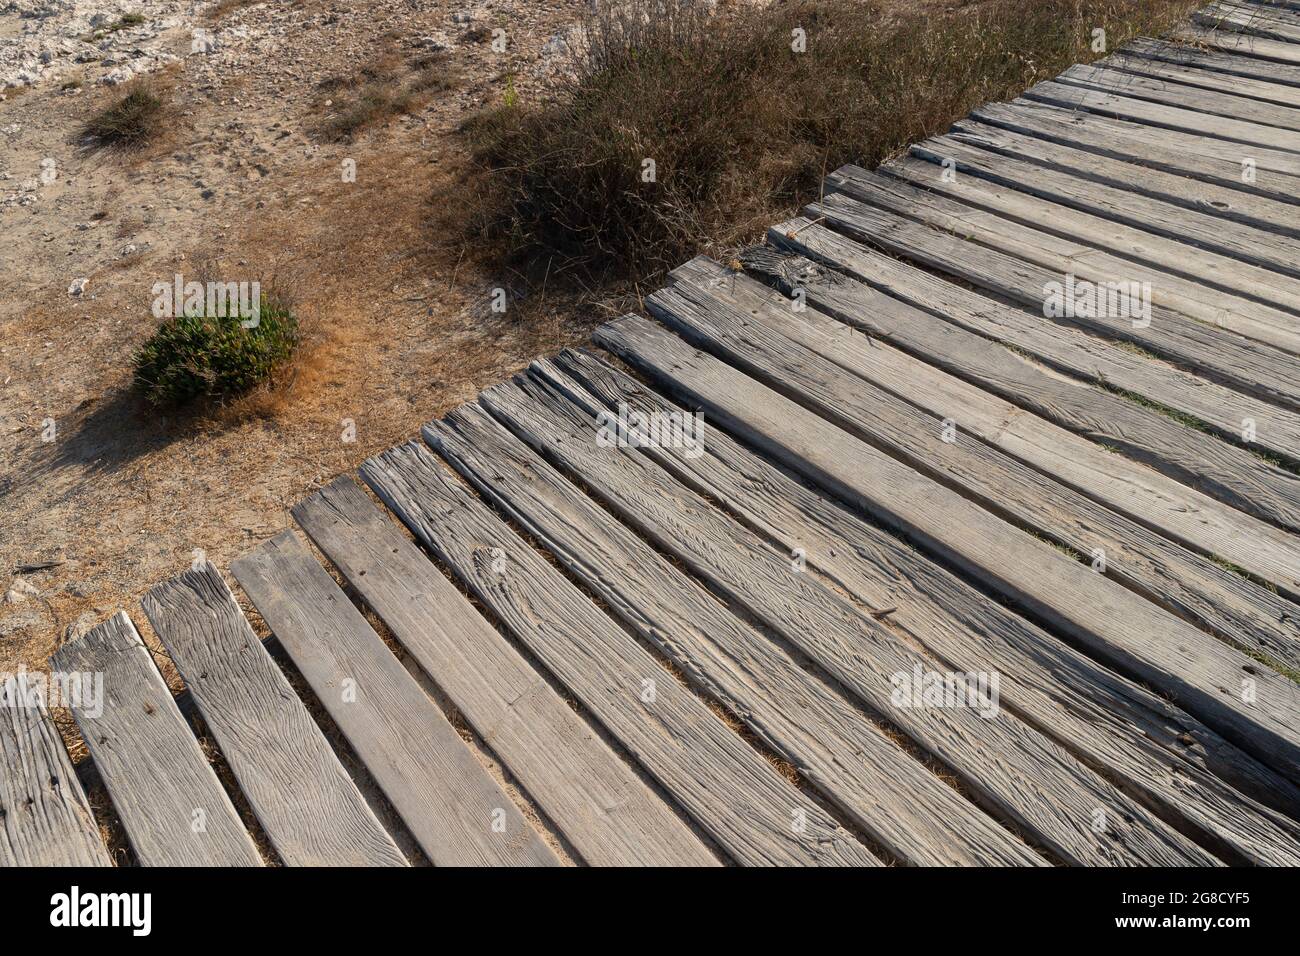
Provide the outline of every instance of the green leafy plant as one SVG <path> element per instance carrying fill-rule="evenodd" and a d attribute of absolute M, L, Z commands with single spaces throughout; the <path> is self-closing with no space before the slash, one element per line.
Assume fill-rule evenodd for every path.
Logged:
<path fill-rule="evenodd" d="M 166 320 L 135 355 L 134 383 L 154 405 L 183 405 L 199 398 L 223 400 L 235 397 L 268 380 L 289 360 L 299 339 L 298 321 L 284 304 L 263 296 L 255 325 L 247 325 L 232 308 L 219 315 L 187 314 Z"/>

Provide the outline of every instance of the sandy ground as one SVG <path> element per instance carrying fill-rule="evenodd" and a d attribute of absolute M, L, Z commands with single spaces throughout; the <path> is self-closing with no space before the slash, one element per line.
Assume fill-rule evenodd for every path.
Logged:
<path fill-rule="evenodd" d="M 0 671 L 40 667 L 59 643 L 124 607 L 143 626 L 137 598 L 150 586 L 186 568 L 199 551 L 220 566 L 288 525 L 286 508 L 365 457 L 418 433 L 418 427 L 543 353 L 585 340 L 594 322 L 558 301 L 520 316 L 489 311 L 490 289 L 509 283 L 467 264 L 433 231 L 432 198 L 462 160 L 454 126 L 510 87 L 521 97 L 540 95 L 555 67 L 545 44 L 579 15 L 581 0 L 469 5 L 435 0 L 312 0 L 239 6 L 227 0 L 220 8 L 168 3 L 169 19 L 149 35 L 149 56 L 129 60 L 170 86 L 168 130 L 162 141 L 132 155 L 86 150 L 77 140 L 84 119 L 121 92 L 103 79 L 123 65 L 120 52 L 82 64 L 72 52 L 28 89 L 8 89 L 0 110 L 0 573 Z M 154 283 L 203 273 L 273 282 L 291 295 L 305 333 L 298 364 L 269 391 L 202 417 L 163 415 L 130 391 L 131 356 L 158 324 L 150 312 Z M 329 142 L 319 131 L 334 109 L 330 82 L 378 65 L 399 80 L 432 51 L 445 57 L 447 78 L 422 107 L 344 143 Z M 12 11 L 0 13 L 0 41 L 34 27 Z M 484 38 L 496 27 L 507 30 L 508 51 L 496 52 Z M 196 27 L 217 38 L 215 48 L 193 52 Z M 355 160 L 356 182 L 344 182 L 341 163 Z M 106 3 L 111 22 L 132 4 Z M 20 566 L 49 563 L 50 569 L 15 573 Z M 85 76 L 81 88 L 62 89 L 70 77 Z"/>

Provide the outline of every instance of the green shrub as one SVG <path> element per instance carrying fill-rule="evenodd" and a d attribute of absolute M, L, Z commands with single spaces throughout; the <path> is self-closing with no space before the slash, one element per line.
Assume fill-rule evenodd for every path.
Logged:
<path fill-rule="evenodd" d="M 137 387 L 155 405 L 181 405 L 202 397 L 220 401 L 237 396 L 270 379 L 289 359 L 298 341 L 298 322 L 285 305 L 263 297 L 256 326 L 245 328 L 237 314 L 214 316 L 186 315 L 166 320 L 136 354 L 134 380 Z"/>

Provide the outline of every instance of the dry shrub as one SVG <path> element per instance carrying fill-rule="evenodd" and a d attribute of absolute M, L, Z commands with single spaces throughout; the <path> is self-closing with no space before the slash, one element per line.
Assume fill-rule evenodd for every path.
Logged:
<path fill-rule="evenodd" d="M 164 87 L 150 80 L 137 80 L 129 84 L 123 93 L 108 106 L 90 118 L 82 128 L 82 136 L 95 146 L 122 149 L 133 149 L 141 147 L 159 135 L 165 124 Z"/>
<path fill-rule="evenodd" d="M 816 193 L 824 173 L 852 160 L 870 167 L 910 143 L 937 133 L 981 103 L 1010 98 L 1076 62 L 1097 58 L 1090 48 L 1094 28 L 1105 28 L 1110 50 L 1136 34 L 1164 32 L 1198 4 L 1184 0 L 993 0 L 975 7 L 947 12 L 841 0 L 798 0 L 710 15 L 686 0 L 636 0 L 592 14 L 576 43 L 572 73 L 553 100 L 529 106 L 512 101 L 472 118 L 464 127 L 478 169 L 465 237 L 526 273 L 574 277 L 585 283 L 652 279 L 697 251 L 738 244 Z M 792 50 L 796 28 L 806 32 L 806 52 Z M 646 159 L 655 161 L 654 181 L 643 179 Z"/>

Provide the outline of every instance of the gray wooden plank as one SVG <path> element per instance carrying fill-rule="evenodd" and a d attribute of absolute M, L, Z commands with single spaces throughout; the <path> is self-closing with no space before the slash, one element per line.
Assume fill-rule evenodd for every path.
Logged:
<path fill-rule="evenodd" d="M 1001 702 L 1089 762 L 1116 777 L 1130 792 L 1207 845 L 1223 844 L 1229 860 L 1290 866 L 1300 855 L 1299 824 L 1267 807 L 1295 814 L 1300 807 L 1300 789 L 1274 774 L 1167 701 L 1118 676 L 1051 637 L 882 530 L 852 514 L 714 428 L 709 430 L 702 455 L 670 442 L 641 445 L 641 453 L 742 522 L 805 559 L 879 614 L 882 621 L 959 671 L 997 670 L 1002 676 Z M 551 383 L 593 417 L 603 413 L 670 417 L 688 413 L 650 388 L 589 355 L 565 350 L 553 361 L 534 362 L 529 373 Z"/>
<path fill-rule="evenodd" d="M 836 230 L 1003 296 L 1042 314 L 1046 290 L 1069 274 L 1088 276 L 1088 248 L 1080 246 L 1076 257 L 1059 272 L 1019 257 L 1019 245 L 1014 255 L 965 239 L 970 235 L 1011 248 L 1001 232 L 985 231 L 987 213 L 975 209 L 960 218 L 967 225 L 953 233 L 932 225 L 948 214 L 913 203 L 912 209 L 927 219 L 923 224 L 907 220 L 878 203 L 896 204 L 907 185 L 877 178 L 874 184 L 855 171 L 852 183 L 845 181 L 845 194 L 831 194 L 805 210 L 810 219 L 821 219 Z M 1198 375 L 1283 408 L 1300 410 L 1300 391 L 1289 371 L 1295 360 L 1282 351 L 1202 325 L 1152 303 L 1150 325 L 1139 325 L 1126 318 L 1098 315 L 1048 316 L 1044 319 L 1135 344 Z M 1029 237 L 1059 256 L 1048 233 Z M 869 198 L 872 206 L 856 200 Z"/>
<path fill-rule="evenodd" d="M 1300 236 L 1300 216 L 1295 207 L 1214 183 L 1165 172 L 1025 135 L 966 118 L 955 123 L 950 139 L 987 151 L 1031 161 L 1035 164 L 1193 210 L 1219 220 L 1225 219 L 1294 239 Z"/>
<path fill-rule="evenodd" d="M 747 277 L 709 272 L 704 279 L 679 281 L 670 294 L 656 294 L 647 301 L 653 310 L 689 336 L 709 343 L 778 385 L 794 381 L 828 396 L 826 406 L 851 419 L 865 411 L 870 424 L 854 427 L 876 445 L 896 447 L 905 458 L 916 457 L 909 450 L 931 446 L 919 468 L 989 507 L 1087 556 L 1099 547 L 1106 556 L 1105 573 L 1221 637 L 1218 609 L 1240 595 L 1230 572 L 1211 573 L 1212 563 L 1149 532 L 1114 506 L 1126 481 L 1135 481 L 1138 509 L 1165 496 L 1166 505 L 1152 514 L 1193 506 L 1177 485 L 1149 489 L 1149 476 L 1138 467 L 1120 467 L 1112 455 L 1091 453 L 1088 448 L 1054 449 L 1049 432 L 1035 416 L 988 398 L 874 339 L 867 345 L 865 338 L 810 307 L 793 316 L 789 303 Z M 1242 646 L 1286 663 L 1295 660 L 1299 643 L 1294 628 L 1285 626 L 1269 640 L 1250 631 L 1241 636 Z M 1028 427 L 1040 432 L 1030 449 L 1050 449 L 1050 457 L 1024 453 L 1005 438 Z M 948 420 L 986 444 L 967 445 L 964 436 L 947 441 L 931 427 L 934 420 Z M 858 392 L 844 402 L 815 381 L 815 376 Z M 1105 495 L 1087 480 L 1097 474 L 1117 481 Z M 1086 481 L 1070 480 L 1076 463 L 1086 468 Z M 1089 483 L 1097 506 L 1078 493 Z"/>
<path fill-rule="evenodd" d="M 65 866 L 103 867 L 111 864 L 89 804 L 65 748 L 60 734 L 48 712 L 45 676 L 19 673 L 0 683 L 0 867 Z M 88 696 L 94 693 L 93 675 L 89 675 Z"/>
<path fill-rule="evenodd" d="M 878 252 L 801 216 L 769 229 L 769 242 L 821 261 L 899 299 L 984 336 L 1001 341 L 1058 370 L 1098 384 L 1107 384 L 1190 416 L 1229 440 L 1241 440 L 1243 419 L 1257 423 L 1255 445 L 1275 454 L 1288 455 L 1300 446 L 1300 415 L 1258 400 L 1183 371 L 1161 361 L 1069 327 L 1043 322 L 1042 316 L 999 301 Z M 1280 509 L 1270 520 L 1281 521 L 1287 505 L 1268 502 L 1270 493 L 1261 488 L 1254 493 L 1257 507 Z M 1291 474 L 1268 464 L 1270 482 L 1289 489 Z M 1290 491 L 1278 491 L 1283 501 L 1290 500 Z"/>
<path fill-rule="evenodd" d="M 959 189 L 938 181 L 935 165 L 910 157 L 880 167 L 888 176 L 848 166 L 827 176 L 827 187 L 884 211 L 886 219 L 910 235 L 915 229 L 903 223 L 912 219 L 990 249 L 986 254 L 967 247 L 964 254 L 990 255 L 998 264 L 1017 261 L 1046 278 L 1035 290 L 1024 290 L 1027 305 L 1046 318 L 1102 329 L 1117 339 L 1128 335 L 1159 352 L 1166 342 L 1179 356 L 1201 355 L 1193 369 L 1228 382 L 1239 392 L 1257 394 L 1276 404 L 1300 408 L 1300 388 L 1292 383 L 1294 325 L 1289 313 L 1169 272 L 1164 267 L 1118 257 L 1110 250 L 1128 250 L 1131 256 L 1171 259 L 1177 252 L 1157 237 L 1061 207 L 980 179 L 964 178 Z M 1061 288 L 1069 275 L 1096 283 L 1146 283 L 1150 314 L 1133 312 L 1129 318 L 1107 314 L 1083 317 L 1049 315 L 1045 307 L 1049 281 Z M 823 203 L 869 218 L 880 215 L 827 196 Z M 1071 220 L 1037 229 L 1029 225 L 1059 212 Z M 1231 271 L 1241 264 L 1217 259 Z M 1189 259 L 1200 251 L 1185 247 Z M 1072 236 L 1079 231 L 1087 234 L 1083 241 Z"/>
<path fill-rule="evenodd" d="M 943 182 L 936 152 L 918 146 L 918 156 L 899 159 L 882 166 L 878 174 L 868 174 L 853 167 L 830 174 L 826 183 L 857 198 L 933 225 L 943 220 L 948 230 L 1042 266 L 1058 269 L 1058 284 L 1069 274 L 1098 283 L 1139 283 L 1154 310 L 1148 319 L 1173 318 L 1177 330 L 1221 341 L 1207 326 L 1232 333 L 1237 351 L 1256 356 L 1255 343 L 1262 343 L 1279 370 L 1291 366 L 1300 350 L 1300 335 L 1286 301 L 1296 297 L 1288 277 L 1089 213 L 1069 208 L 978 175 L 963 175 L 959 185 Z M 1046 290 L 1040 290 L 1038 306 L 1042 312 Z"/>
<path fill-rule="evenodd" d="M 654 323 L 630 316 L 600 327 L 595 333 L 598 343 L 663 381 L 713 416 L 722 426 L 773 455 L 857 508 L 863 509 L 1050 624 L 1097 657 L 1171 695 L 1174 701 L 1289 780 L 1300 776 L 1300 688 L 1110 580 L 1002 520 L 943 485 L 866 444 L 847 431 L 714 358 L 692 348 Z"/>
<path fill-rule="evenodd" d="M 1192 13 L 1191 18 L 1194 23 L 1219 32 L 1238 33 L 1253 37 L 1263 38 L 1295 46 L 1300 44 L 1300 28 L 1267 15 L 1267 11 L 1226 4 L 1212 4 Z M 1291 62 L 1300 63 L 1300 48 L 1293 55 L 1288 52 L 1279 57 Z"/>
<path fill-rule="evenodd" d="M 459 577 L 737 862 L 746 865 L 876 865 L 879 861 L 813 801 L 796 789 L 627 633 L 482 503 L 463 488 L 426 448 L 414 441 L 369 460 L 362 466 L 362 476 L 426 546 L 452 567 Z"/>
<path fill-rule="evenodd" d="M 1300 54 L 1293 43 L 1230 31 L 1218 30 L 1202 25 L 1188 24 L 1171 31 L 1171 37 L 1184 42 L 1208 47 L 1217 50 L 1270 62 L 1277 62 L 1290 65 L 1300 65 Z"/>
<path fill-rule="evenodd" d="M 1300 109 L 1294 108 L 1163 79 L 1096 65 L 1075 64 L 1055 78 L 1058 83 L 1089 88 L 1131 99 L 1138 99 L 1259 125 L 1261 129 L 1254 134 L 1261 145 L 1293 150 L 1300 148 Z M 1250 81 L 1242 79 L 1243 86 Z"/>
<path fill-rule="evenodd" d="M 141 605 L 179 672 L 254 812 L 280 858 L 290 866 L 405 866 L 408 862 L 371 811 L 313 719 L 242 614 L 216 568 L 207 562 L 149 590 Z"/>
<path fill-rule="evenodd" d="M 284 531 L 235 561 L 231 569 L 273 632 L 430 860 L 438 866 L 506 865 L 558 865 L 559 861 L 471 752 L 439 708 L 401 664 L 322 567 L 290 531 Z"/>
<path fill-rule="evenodd" d="M 1100 62 L 1108 68 L 1290 107 L 1300 107 L 1300 70 L 1281 64 L 1264 65 L 1258 61 L 1203 51 L 1190 47 L 1139 38 L 1128 43 L 1122 50 Z"/>
<path fill-rule="evenodd" d="M 935 672 L 942 664 L 902 643 L 889 629 L 856 609 L 825 584 L 793 567 L 790 557 L 726 517 L 631 448 L 597 444 L 598 423 L 541 381 L 527 379 L 483 393 L 482 401 L 509 422 L 520 438 L 570 475 L 577 475 L 605 506 L 685 564 L 736 605 L 760 619 L 847 688 L 876 715 L 887 720 L 949 768 L 964 785 L 1066 861 L 1082 865 L 1134 865 L 1210 859 L 1076 760 L 1060 747 L 1000 707 L 993 713 L 970 706 L 902 708 L 894 700 L 896 675 Z M 458 457 L 491 441 L 489 430 L 465 427 L 466 415 L 434 435 L 442 446 L 460 438 Z M 506 469 L 498 455 L 477 471 L 477 483 L 504 490 L 497 476 Z M 1102 837 L 1091 828 L 1092 814 L 1099 808 L 1124 820 Z M 508 497 L 520 514 L 542 492 L 534 481 Z M 521 456 L 517 467 L 535 477 L 547 473 L 533 456 Z M 626 553 L 639 567 L 648 549 L 625 542 Z M 682 614 L 714 632 L 712 620 L 687 613 Z M 783 709 L 795 703 L 773 697 Z"/>
<path fill-rule="evenodd" d="M 79 638 L 64 645 L 49 660 L 56 671 L 103 674 L 104 698 L 98 707 L 85 700 L 70 707 L 139 862 L 146 866 L 261 866 L 262 860 L 128 615 L 121 611 Z"/>
<path fill-rule="evenodd" d="M 824 683 L 803 670 L 786 652 L 735 617 L 690 577 L 680 571 L 497 424 L 482 408 L 470 405 L 427 427 L 426 435 L 442 455 L 481 492 L 532 534 L 629 626 L 687 672 L 858 825 L 900 859 L 918 865 L 1044 865 L 1044 860 L 926 769 Z M 511 409 L 535 423 L 526 381 L 492 388 L 479 399 L 491 408 Z M 574 440 L 573 449 L 585 459 L 619 455 L 618 451 L 595 446 L 593 420 L 582 421 L 585 434 L 552 433 L 552 442 Z M 1096 834 L 1087 833 L 1082 855 L 1091 859 L 1126 858 L 1126 850 L 1096 849 Z M 652 488 L 637 489 L 648 497 Z"/>
<path fill-rule="evenodd" d="M 1018 221 L 1045 224 L 1050 231 L 1102 253 L 1114 277 L 1150 281 L 1152 301 L 1295 354 L 1300 353 L 1300 332 L 1296 331 L 1295 309 L 1300 309 L 1300 245 L 1292 238 L 1212 216 L 975 147 L 951 137 L 939 137 L 911 146 L 912 155 L 933 164 L 927 167 L 910 158 L 883 165 L 882 171 Z M 957 184 L 942 181 L 938 163 L 954 162 L 960 172 Z M 1209 285 L 1226 291 L 1218 296 Z M 1230 252 L 1250 248 L 1256 252 Z"/>
<path fill-rule="evenodd" d="M 1216 184 L 1290 205 L 1300 204 L 1300 155 L 1260 149 L 1242 150 L 1241 145 L 1173 130 L 1153 127 L 1048 103 L 1019 98 L 1008 103 L 983 105 L 972 111 L 972 119 L 1129 162 Z M 1248 157 L 1254 165 L 1249 172 L 1242 162 Z"/>
<path fill-rule="evenodd" d="M 1024 98 L 1056 104 L 1069 109 L 1083 110 L 1160 128 L 1180 131 L 1240 144 L 1243 148 L 1243 158 L 1250 157 L 1254 148 L 1295 153 L 1297 136 L 1294 132 L 1251 122 L 1133 97 L 1076 84 L 1043 81 L 1023 93 Z"/>
<path fill-rule="evenodd" d="M 1276 467 L 1245 450 L 1230 445 L 1108 391 L 1057 374 L 988 339 L 876 291 L 869 286 L 829 270 L 802 256 L 757 248 L 741 258 L 747 267 L 779 285 L 789 295 L 801 295 L 819 310 L 923 360 L 1129 458 L 1155 468 L 1184 485 L 1210 495 L 1232 507 L 1291 530 L 1300 530 L 1300 477 Z M 777 244 L 797 249 L 808 242 L 848 241 L 802 219 L 773 226 L 772 236 L 794 235 L 792 240 L 775 239 Z"/>
<path fill-rule="evenodd" d="M 294 508 L 294 515 L 315 542 L 529 794 L 587 864 L 603 866 L 712 866 L 719 862 L 690 829 L 583 720 L 378 506 L 352 482 L 340 479 Z"/>

